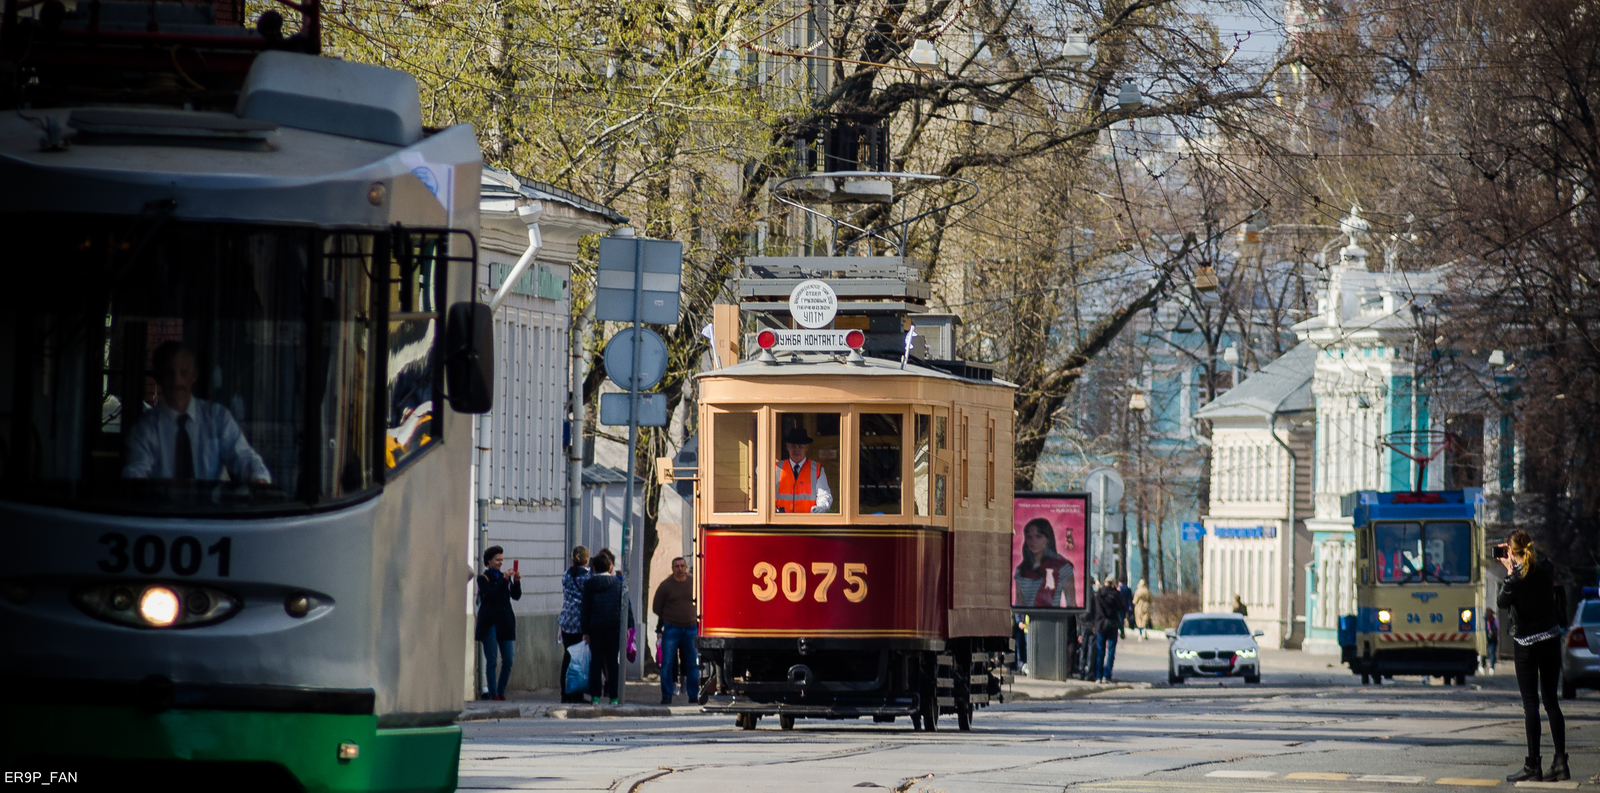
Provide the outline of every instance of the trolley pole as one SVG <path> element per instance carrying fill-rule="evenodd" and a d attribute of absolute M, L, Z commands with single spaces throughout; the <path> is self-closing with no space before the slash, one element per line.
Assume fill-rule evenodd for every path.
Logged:
<path fill-rule="evenodd" d="M 620 579 L 628 569 L 627 561 L 630 553 L 635 485 L 640 401 L 639 403 L 640 359 L 642 345 L 638 341 L 643 309 L 643 246 L 635 242 L 633 332 L 636 340 L 632 347 L 630 381 L 630 412 L 628 442 L 628 459 L 621 544 L 617 573 Z M 625 703 L 625 686 L 627 671 L 626 643 L 629 624 L 628 618 L 630 601 L 626 589 L 620 605 L 617 690 L 619 703 Z"/>

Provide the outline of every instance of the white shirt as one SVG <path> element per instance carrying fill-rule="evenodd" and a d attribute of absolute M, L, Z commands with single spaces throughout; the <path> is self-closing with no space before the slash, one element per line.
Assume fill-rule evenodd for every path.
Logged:
<path fill-rule="evenodd" d="M 188 432 L 196 480 L 220 480 L 225 469 L 231 480 L 239 482 L 272 481 L 271 475 L 262 458 L 249 444 L 231 413 L 223 405 L 192 397 L 184 413 L 189 417 Z M 139 479 L 147 478 L 174 479 L 176 439 L 179 413 L 162 401 L 153 409 L 145 410 L 127 440 L 127 459 L 122 474 L 124 478 Z"/>
<path fill-rule="evenodd" d="M 827 479 L 825 469 L 819 463 L 813 482 L 813 493 L 816 504 L 812 509 L 812 513 L 825 513 L 829 512 L 833 503 L 833 495 Z M 780 466 L 788 465 L 798 481 L 799 472 L 809 463 L 804 459 L 797 464 L 788 458 L 786 458 L 779 463 Z"/>

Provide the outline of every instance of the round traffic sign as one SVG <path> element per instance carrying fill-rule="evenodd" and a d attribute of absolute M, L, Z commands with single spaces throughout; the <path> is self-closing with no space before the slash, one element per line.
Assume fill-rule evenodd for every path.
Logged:
<path fill-rule="evenodd" d="M 811 279 L 801 282 L 791 292 L 789 299 L 789 308 L 791 315 L 800 326 L 812 329 L 821 328 L 832 322 L 836 316 L 838 305 L 837 295 L 828 284 L 820 280 Z"/>
<path fill-rule="evenodd" d="M 637 390 L 646 390 L 659 383 L 666 371 L 668 360 L 667 346 L 659 335 L 649 328 L 630 328 L 623 330 L 611 338 L 602 352 L 608 378 L 624 390 L 632 390 L 634 386 L 634 348 L 638 346 Z"/>
<path fill-rule="evenodd" d="M 1102 503 L 1108 510 L 1112 510 L 1122 500 L 1124 493 L 1124 485 L 1123 478 L 1116 470 L 1109 468 L 1098 468 L 1088 473 L 1085 479 L 1085 490 L 1089 491 L 1094 499 L 1103 499 Z"/>

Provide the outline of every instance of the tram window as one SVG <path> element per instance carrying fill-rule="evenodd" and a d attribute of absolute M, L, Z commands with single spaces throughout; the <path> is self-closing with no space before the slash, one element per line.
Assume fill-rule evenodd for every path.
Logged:
<path fill-rule="evenodd" d="M 902 457 L 904 416 L 900 414 L 863 413 L 858 415 L 858 513 L 862 515 L 902 515 Z"/>
<path fill-rule="evenodd" d="M 101 221 L 46 217 L 0 223 L 0 234 L 19 242 L 17 262 L 43 264 L 13 268 L 11 288 L 0 294 L 0 382 L 19 384 L 0 393 L 0 498 L 94 508 L 193 513 L 293 507 L 363 490 L 374 483 L 374 379 L 369 358 L 373 336 L 369 237 L 255 226 L 125 220 Z"/>
<path fill-rule="evenodd" d="M 1427 580 L 1451 583 L 1463 583 L 1471 580 L 1472 570 L 1472 533 L 1470 523 L 1462 521 L 1431 521 L 1424 524 L 1424 572 Z"/>
<path fill-rule="evenodd" d="M 970 426 L 969 417 L 965 414 L 961 414 L 959 422 L 959 463 L 958 474 L 960 497 L 963 507 L 970 497 L 970 471 L 969 460 L 970 438 Z"/>
<path fill-rule="evenodd" d="M 1413 522 L 1385 522 L 1375 524 L 1374 529 L 1376 549 L 1376 580 L 1381 583 L 1394 583 L 1420 580 L 1422 568 L 1422 539 L 1421 524 Z"/>
<path fill-rule="evenodd" d="M 930 445 L 931 423 L 931 415 L 918 413 L 915 416 L 915 439 L 913 447 L 912 463 L 914 482 L 913 498 L 914 514 L 918 516 L 929 516 L 932 457 Z"/>
<path fill-rule="evenodd" d="M 757 418 L 754 412 L 713 413 L 713 511 L 719 513 L 750 513 L 756 511 L 756 438 Z"/>
<path fill-rule="evenodd" d="M 934 447 L 933 514 L 937 517 L 947 516 L 948 484 L 950 463 L 947 439 L 948 416 L 944 415 L 934 415 Z"/>
<path fill-rule="evenodd" d="M 395 256 L 390 263 L 388 354 L 387 376 L 388 408 L 385 444 L 386 466 L 393 470 L 416 458 L 439 440 L 441 423 L 437 419 L 436 399 L 438 311 L 435 291 L 437 262 L 435 257 L 444 241 L 436 237 L 423 240 L 408 263 Z"/>
<path fill-rule="evenodd" d="M 840 413 L 778 413 L 779 458 L 775 466 L 774 491 L 776 512 L 790 514 L 817 514 L 837 512 L 837 504 L 831 483 L 839 481 Z"/>

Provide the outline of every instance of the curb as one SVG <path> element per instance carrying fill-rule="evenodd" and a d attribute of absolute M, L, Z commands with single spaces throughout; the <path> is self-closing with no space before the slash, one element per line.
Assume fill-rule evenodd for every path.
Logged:
<path fill-rule="evenodd" d="M 508 719 L 522 718 L 521 708 L 517 706 L 504 706 L 500 707 L 463 710 L 457 717 L 458 722 L 485 720 Z"/>
<path fill-rule="evenodd" d="M 557 718 L 576 719 L 587 719 L 613 717 L 668 717 L 674 714 L 668 706 L 625 705 L 607 705 L 598 706 L 590 705 L 583 705 L 554 710 L 549 714 Z"/>

